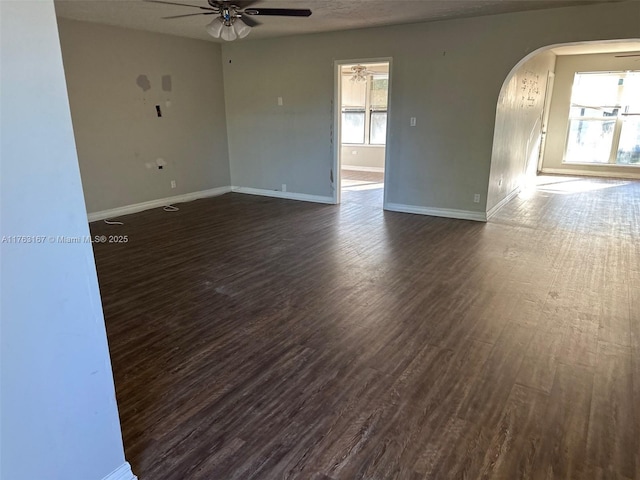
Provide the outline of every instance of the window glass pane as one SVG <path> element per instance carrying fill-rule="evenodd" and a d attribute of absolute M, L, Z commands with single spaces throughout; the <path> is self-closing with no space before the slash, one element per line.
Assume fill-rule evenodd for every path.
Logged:
<path fill-rule="evenodd" d="M 640 113 L 640 72 L 627 72 L 624 81 L 624 86 L 622 104 L 627 106 L 626 113 Z"/>
<path fill-rule="evenodd" d="M 388 96 L 388 75 L 374 75 L 371 79 L 371 97 L 370 101 L 372 109 L 382 110 L 387 108 Z"/>
<path fill-rule="evenodd" d="M 616 159 L 616 163 L 630 165 L 640 165 L 640 116 L 626 117 L 623 122 L 617 155 Z"/>
<path fill-rule="evenodd" d="M 355 112 L 342 112 L 342 143 L 355 144 L 363 144 L 365 137 L 365 111 L 357 111 Z"/>
<path fill-rule="evenodd" d="M 370 135 L 370 143 L 373 144 L 384 145 L 386 142 L 387 113 L 388 112 L 371 112 Z"/>
<path fill-rule="evenodd" d="M 574 79 L 574 83 L 572 91 L 571 103 L 575 106 L 614 107 L 620 105 L 621 100 L 620 96 L 623 77 L 624 73 L 577 73 Z"/>
<path fill-rule="evenodd" d="M 572 163 L 608 163 L 611 149 L 615 124 L 615 120 L 571 120 L 570 124 L 568 141 L 565 162 Z"/>
<path fill-rule="evenodd" d="M 342 108 L 360 108 L 364 110 L 365 107 L 367 82 L 355 82 L 351 81 L 352 75 L 342 75 Z"/>

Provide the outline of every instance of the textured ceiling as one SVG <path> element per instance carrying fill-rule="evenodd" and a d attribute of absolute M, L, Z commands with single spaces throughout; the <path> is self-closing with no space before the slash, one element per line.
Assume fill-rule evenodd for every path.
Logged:
<path fill-rule="evenodd" d="M 411 23 L 521 11 L 587 4 L 612 2 L 620 0 L 386 0 L 260 0 L 254 3 L 263 7 L 308 8 L 314 12 L 310 18 L 261 17 L 262 25 L 256 27 L 244 41 L 261 38 L 387 25 Z M 206 33 L 204 27 L 211 20 L 211 16 L 198 16 L 167 20 L 160 17 L 199 12 L 194 8 L 145 2 L 142 0 L 55 0 L 57 15 L 67 18 L 213 41 L 217 41 Z M 181 3 L 207 6 L 206 0 L 170 0 Z"/>

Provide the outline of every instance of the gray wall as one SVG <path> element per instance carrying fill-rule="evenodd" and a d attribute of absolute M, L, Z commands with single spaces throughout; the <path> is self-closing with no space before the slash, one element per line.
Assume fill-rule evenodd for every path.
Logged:
<path fill-rule="evenodd" d="M 59 19 L 59 30 L 83 185 L 89 213 L 222 186 L 230 184 L 220 45 L 214 43 L 63 19 Z M 140 74 L 147 77 L 151 87 L 145 91 L 136 83 Z M 163 91 L 162 79 L 164 75 L 171 75 L 171 91 Z M 159 157 L 168 164 L 160 171 L 155 164 Z M 163 118 L 156 117 L 156 104 L 161 106 Z M 176 189 L 171 189 L 171 180 L 176 180 Z"/>
<path fill-rule="evenodd" d="M 556 55 L 548 51 L 535 56 L 521 65 L 513 74 L 501 92 L 498 100 L 487 202 L 488 211 L 524 184 L 527 175 L 535 176 L 539 156 L 542 133 L 542 124 L 548 73 L 554 70 Z"/>
<path fill-rule="evenodd" d="M 640 26 L 637 1 L 605 5 L 585 6 L 392 27 L 387 27 L 227 44 L 222 46 L 232 185 L 275 190 L 284 182 L 291 192 L 331 196 L 334 188 L 331 181 L 334 80 L 334 60 L 392 57 L 389 127 L 390 131 L 387 198 L 392 203 L 485 212 L 497 101 L 502 84 L 513 67 L 528 54 L 541 47 L 564 42 L 640 37 Z M 473 193 L 482 194 L 481 203 L 473 204 Z M 417 116 L 417 127 L 409 128 L 409 118 Z M 283 96 L 285 106 L 277 107 L 277 96 Z"/>
<path fill-rule="evenodd" d="M 549 117 L 549 128 L 543 160 L 543 172 L 555 172 L 578 173 L 595 175 L 636 176 L 640 175 L 639 167 L 617 166 L 598 166 L 567 164 L 562 163 L 567 138 L 568 126 L 568 120 L 573 82 L 576 72 L 607 71 L 640 70 L 639 57 L 615 58 L 615 54 L 605 54 L 558 56 L 556 68 L 556 75 Z"/>
<path fill-rule="evenodd" d="M 1 242 L 0 292 L 1 418 L 0 434 L 2 458 L 0 477 L 4 480 L 88 480 L 101 479 L 125 464 L 109 355 L 91 243 L 65 244 L 56 242 L 56 236 L 81 237 L 89 235 L 60 50 L 53 1 L 43 0 L 36 2 L 0 2 L 1 34 L 1 151 L 0 236 L 31 236 L 32 243 Z M 42 236 L 45 243 L 34 243 L 34 236 Z"/>

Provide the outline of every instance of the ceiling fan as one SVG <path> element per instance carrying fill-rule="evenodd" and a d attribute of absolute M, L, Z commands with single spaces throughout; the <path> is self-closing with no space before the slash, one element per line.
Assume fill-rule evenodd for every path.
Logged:
<path fill-rule="evenodd" d="M 193 5 L 161 0 L 144 0 L 148 2 L 198 8 L 203 12 L 163 17 L 165 19 L 171 19 L 203 15 L 215 15 L 214 20 L 206 26 L 207 32 L 214 37 L 229 41 L 246 37 L 253 27 L 261 24 L 253 16 L 277 16 L 308 17 L 313 13 L 308 9 L 270 8 L 250 7 L 258 0 L 238 1 L 227 1 L 207 0 L 208 6 Z"/>
<path fill-rule="evenodd" d="M 359 65 L 354 65 L 350 67 L 351 71 L 343 70 L 342 74 L 351 76 L 350 81 L 357 83 L 366 82 L 367 76 L 370 75 L 375 74 L 376 72 L 368 70 L 366 66 L 358 64 Z"/>

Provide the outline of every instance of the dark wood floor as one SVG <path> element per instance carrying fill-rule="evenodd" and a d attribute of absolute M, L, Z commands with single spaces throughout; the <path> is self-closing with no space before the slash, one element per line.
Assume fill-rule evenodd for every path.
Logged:
<path fill-rule="evenodd" d="M 141 480 L 327 479 L 640 479 L 640 183 L 565 179 L 557 177 L 528 198 L 517 197 L 487 224 L 389 212 L 352 202 L 341 207 L 234 194 L 182 204 L 179 212 L 149 211 L 124 217 L 125 226 L 91 225 L 93 234 L 129 235 L 127 244 L 95 244 L 95 250 L 127 458 Z"/>

